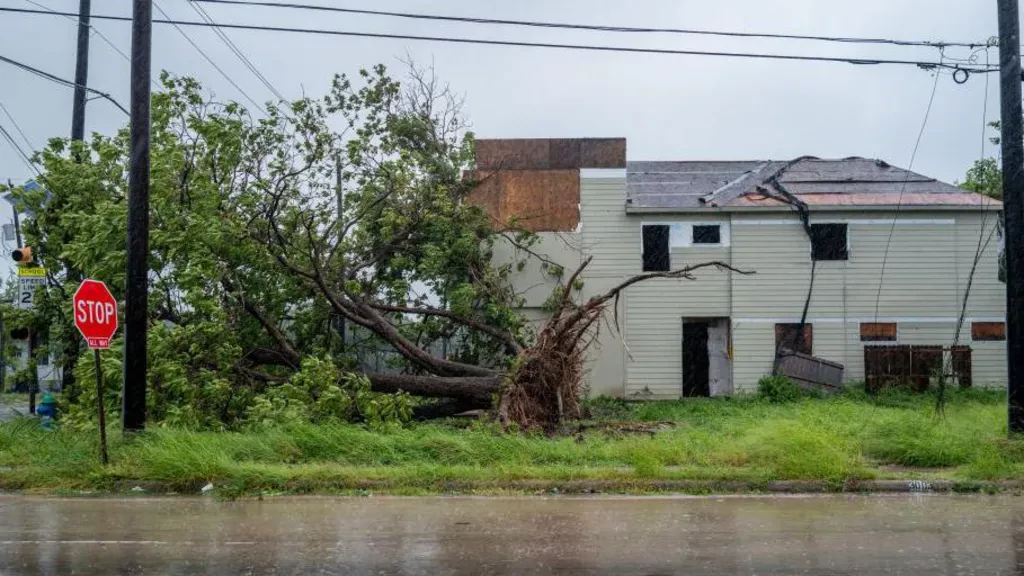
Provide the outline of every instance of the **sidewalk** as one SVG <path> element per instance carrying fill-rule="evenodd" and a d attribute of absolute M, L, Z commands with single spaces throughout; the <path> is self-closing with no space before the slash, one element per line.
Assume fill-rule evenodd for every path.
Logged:
<path fill-rule="evenodd" d="M 0 422 L 8 421 L 17 417 L 29 414 L 29 408 L 28 404 L 15 404 L 11 405 L 7 404 L 0 404 Z"/>

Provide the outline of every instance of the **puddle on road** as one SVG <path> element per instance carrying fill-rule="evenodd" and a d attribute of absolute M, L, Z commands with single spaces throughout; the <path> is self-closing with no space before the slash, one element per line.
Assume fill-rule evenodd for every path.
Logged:
<path fill-rule="evenodd" d="M 264 573 L 383 574 L 887 574 L 891 572 L 941 574 L 1011 574 L 1024 563 L 1024 498 L 1003 496 L 898 495 L 877 496 L 778 496 L 706 497 L 594 497 L 290 498 L 232 502 L 187 498 L 78 499 L 0 497 L 0 574 L 260 574 Z"/>

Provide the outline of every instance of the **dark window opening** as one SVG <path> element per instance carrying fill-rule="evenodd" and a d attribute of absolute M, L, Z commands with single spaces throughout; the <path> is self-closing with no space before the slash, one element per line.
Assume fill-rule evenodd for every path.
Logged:
<path fill-rule="evenodd" d="M 860 323 L 860 341 L 897 341 L 897 337 L 898 331 L 896 323 Z"/>
<path fill-rule="evenodd" d="M 670 271 L 669 239 L 670 230 L 669 225 L 642 225 L 642 271 Z"/>
<path fill-rule="evenodd" d="M 1001 322 L 973 322 L 971 327 L 972 335 L 972 339 L 976 341 L 1005 341 L 1006 335 L 1005 323 Z"/>
<path fill-rule="evenodd" d="M 784 324 L 775 324 L 776 349 L 797 352 L 809 355 L 812 355 L 813 345 L 813 329 L 811 324 L 804 324 L 802 334 L 800 329 L 801 325 L 798 323 L 788 323 Z"/>
<path fill-rule="evenodd" d="M 847 224 L 811 224 L 812 259 L 820 261 L 825 260 L 848 260 L 847 236 Z"/>
<path fill-rule="evenodd" d="M 693 244 L 720 244 L 721 240 L 720 229 L 720 225 L 695 225 L 693 228 L 693 235 L 692 240 Z"/>

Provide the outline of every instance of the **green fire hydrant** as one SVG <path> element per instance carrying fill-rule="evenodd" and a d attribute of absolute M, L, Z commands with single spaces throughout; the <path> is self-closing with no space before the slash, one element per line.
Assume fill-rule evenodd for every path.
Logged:
<path fill-rule="evenodd" d="M 48 429 L 52 429 L 57 418 L 58 409 L 56 400 L 50 393 L 46 393 L 37 407 L 36 412 L 40 419 L 40 426 Z"/>

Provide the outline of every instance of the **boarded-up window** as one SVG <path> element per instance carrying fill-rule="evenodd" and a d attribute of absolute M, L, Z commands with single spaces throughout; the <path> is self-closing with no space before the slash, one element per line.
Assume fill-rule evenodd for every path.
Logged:
<path fill-rule="evenodd" d="M 671 228 L 667 225 L 642 225 L 642 271 L 670 271 L 669 239 Z"/>
<path fill-rule="evenodd" d="M 775 325 L 776 349 L 784 349 L 809 355 L 813 355 L 813 330 L 811 324 L 804 324 L 802 332 L 800 323 L 781 323 Z"/>
<path fill-rule="evenodd" d="M 860 341 L 897 341 L 897 323 L 860 323 Z"/>
<path fill-rule="evenodd" d="M 720 244 L 721 240 L 720 227 L 719 225 L 693 225 L 693 236 L 692 238 L 693 244 Z"/>
<path fill-rule="evenodd" d="M 1001 322 L 973 322 L 971 327 L 972 333 L 972 339 L 976 341 L 1004 341 L 1006 337 L 1005 328 L 1005 323 Z"/>
<path fill-rule="evenodd" d="M 848 260 L 847 236 L 847 224 L 811 224 L 812 259 L 817 261 L 830 260 Z"/>
<path fill-rule="evenodd" d="M 904 386 L 920 392 L 927 390 L 932 383 L 937 383 L 942 377 L 944 355 L 947 351 L 950 355 L 953 382 L 962 387 L 972 386 L 971 361 L 971 348 L 964 346 L 951 347 L 933 346 L 888 345 L 880 346 L 865 345 L 864 351 L 866 390 L 873 392 L 889 387 Z"/>

